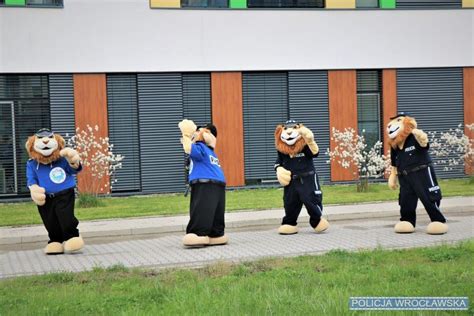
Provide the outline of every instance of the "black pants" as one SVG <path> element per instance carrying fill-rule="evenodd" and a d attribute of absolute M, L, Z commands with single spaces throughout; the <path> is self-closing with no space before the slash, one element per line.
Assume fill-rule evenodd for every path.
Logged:
<path fill-rule="evenodd" d="M 186 233 L 193 233 L 199 236 L 220 237 L 224 235 L 225 224 L 224 220 L 225 204 L 225 186 L 215 183 L 196 183 L 191 186 L 190 216 L 190 220 L 187 226 Z"/>
<path fill-rule="evenodd" d="M 430 167 L 405 175 L 399 175 L 400 190 L 399 201 L 401 216 L 400 220 L 410 222 L 414 227 L 416 224 L 416 210 L 418 199 L 422 202 L 431 220 L 445 223 L 446 221 L 439 208 L 441 199 L 441 191 L 439 187 L 433 167 L 429 166 Z"/>
<path fill-rule="evenodd" d="M 77 227 L 79 222 L 74 215 L 74 208 L 75 196 L 74 189 L 72 188 L 59 195 L 51 198 L 47 196 L 45 205 L 38 207 L 39 212 L 46 229 L 47 229 L 49 237 L 49 243 L 53 242 L 57 242 L 61 243 L 71 238 L 80 236 Z"/>
<path fill-rule="evenodd" d="M 317 174 L 313 174 L 302 178 L 292 179 L 289 185 L 284 187 L 284 195 L 283 199 L 284 201 L 285 215 L 282 221 L 282 225 L 285 224 L 295 226 L 297 225 L 297 220 L 304 203 L 310 217 L 310 225 L 314 228 L 319 224 L 322 214 L 322 193 Z"/>

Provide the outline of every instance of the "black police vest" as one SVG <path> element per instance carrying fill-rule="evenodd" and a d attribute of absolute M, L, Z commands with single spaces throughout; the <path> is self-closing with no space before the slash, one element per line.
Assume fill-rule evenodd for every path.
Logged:
<path fill-rule="evenodd" d="M 409 170 L 418 166 L 428 164 L 432 162 L 432 160 L 428 152 L 429 144 L 425 147 L 421 147 L 417 141 L 413 134 L 410 134 L 405 141 L 402 149 L 397 148 L 395 149 L 391 148 L 391 162 L 392 166 L 396 166 L 399 172 L 406 170 Z"/>
<path fill-rule="evenodd" d="M 297 154 L 292 158 L 289 155 L 278 152 L 278 156 L 276 161 L 276 165 L 279 165 L 292 172 L 293 175 L 297 175 L 308 172 L 315 171 L 313 163 L 313 158 L 317 157 L 318 153 L 314 156 L 308 146 L 305 146 L 301 152 Z"/>

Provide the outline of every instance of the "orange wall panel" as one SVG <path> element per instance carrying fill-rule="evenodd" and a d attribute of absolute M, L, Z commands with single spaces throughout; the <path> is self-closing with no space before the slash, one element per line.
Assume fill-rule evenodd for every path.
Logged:
<path fill-rule="evenodd" d="M 212 120 L 218 131 L 216 151 L 223 169 L 228 186 L 241 186 L 245 185 L 244 170 L 243 122 L 242 91 L 242 76 L 241 72 L 212 72 L 211 77 L 212 103 Z"/>
<path fill-rule="evenodd" d="M 383 98 L 382 103 L 383 107 L 382 111 L 383 115 L 383 127 L 382 125 L 384 148 L 384 154 L 386 154 L 389 149 L 388 140 L 388 136 L 386 132 L 386 127 L 390 121 L 390 117 L 396 116 L 397 110 L 397 89 L 396 74 L 396 70 L 382 70 L 382 92 Z"/>
<path fill-rule="evenodd" d="M 357 132 L 357 95 L 356 74 L 356 70 L 338 70 L 336 71 L 328 71 L 329 112 L 330 122 L 330 129 L 335 128 L 342 132 L 346 128 L 353 127 Z M 354 180 L 355 178 L 352 170 L 342 168 L 338 163 L 333 161 L 331 164 L 331 181 L 339 181 Z M 331 151 L 335 146 L 335 145 L 332 139 L 330 143 Z"/>
<path fill-rule="evenodd" d="M 474 67 L 467 67 L 463 69 L 464 92 L 464 124 L 474 124 Z M 466 174 L 473 174 L 474 172 L 473 168 L 467 164 L 465 170 Z M 474 138 L 474 132 L 470 131 L 465 127 L 465 132 L 471 140 Z"/>
<path fill-rule="evenodd" d="M 95 133 L 97 139 L 100 137 L 108 137 L 108 122 L 107 107 L 106 74 L 74 74 L 74 93 L 75 115 L 75 123 L 77 128 L 86 129 L 88 125 L 92 127 L 99 126 L 99 131 Z M 78 182 L 79 191 L 84 192 L 91 192 L 92 184 L 96 180 L 87 167 L 78 176 Z M 100 187 L 110 183 L 108 177 L 103 177 Z M 103 193 L 108 193 L 108 187 L 104 189 Z"/>

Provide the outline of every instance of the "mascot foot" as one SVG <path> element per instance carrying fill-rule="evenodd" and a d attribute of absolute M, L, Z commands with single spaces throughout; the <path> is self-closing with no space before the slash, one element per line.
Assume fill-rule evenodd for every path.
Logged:
<path fill-rule="evenodd" d="M 210 238 L 206 236 L 199 236 L 193 233 L 189 233 L 191 234 L 186 234 L 183 239 L 183 245 L 189 247 L 203 247 L 210 244 Z"/>
<path fill-rule="evenodd" d="M 71 238 L 65 242 L 64 247 L 65 254 L 66 253 L 71 253 L 76 252 L 82 249 L 84 245 L 84 241 L 83 241 L 82 237 L 78 236 L 80 237 L 75 237 Z"/>
<path fill-rule="evenodd" d="M 227 244 L 229 239 L 227 235 L 224 235 L 220 237 L 210 237 L 209 240 L 209 245 L 223 245 Z"/>
<path fill-rule="evenodd" d="M 397 233 L 413 233 L 415 230 L 415 228 L 410 222 L 406 221 L 401 221 L 395 225 L 394 230 Z"/>
<path fill-rule="evenodd" d="M 321 218 L 319 223 L 314 229 L 316 233 L 320 233 L 323 232 L 329 228 L 329 223 L 326 219 L 322 218 Z"/>
<path fill-rule="evenodd" d="M 63 244 L 58 242 L 51 242 L 45 247 L 44 252 L 44 253 L 48 255 L 52 255 L 63 254 L 64 252 Z"/>
<path fill-rule="evenodd" d="M 439 235 L 444 234 L 448 232 L 448 228 L 447 224 L 440 222 L 438 222 L 434 221 L 436 222 L 431 222 L 427 227 L 427 231 L 426 229 L 427 234 L 434 235 Z"/>
<path fill-rule="evenodd" d="M 278 233 L 284 235 L 289 235 L 298 233 L 298 229 L 297 226 L 295 226 L 284 224 L 285 225 L 281 225 L 278 230 Z"/>

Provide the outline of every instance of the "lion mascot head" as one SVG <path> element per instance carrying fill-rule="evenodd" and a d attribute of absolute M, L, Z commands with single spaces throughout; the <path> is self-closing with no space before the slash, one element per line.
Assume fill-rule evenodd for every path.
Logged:
<path fill-rule="evenodd" d="M 277 125 L 275 132 L 275 146 L 278 151 L 284 154 L 288 155 L 293 156 L 301 152 L 305 146 L 307 144 L 298 130 L 304 125 L 296 122 L 296 121 L 291 120 L 283 124 Z"/>
<path fill-rule="evenodd" d="M 57 160 L 61 157 L 60 152 L 65 146 L 65 142 L 62 136 L 59 135 L 52 132 L 48 129 L 41 129 L 34 135 L 29 137 L 25 145 L 27 151 L 30 158 L 42 164 L 49 164 Z"/>
<path fill-rule="evenodd" d="M 411 134 L 413 130 L 417 128 L 417 123 L 414 118 L 407 115 L 398 115 L 398 116 L 391 118 L 391 120 L 387 126 L 387 131 L 389 138 L 389 145 L 393 148 L 402 147 L 407 137 Z"/>

